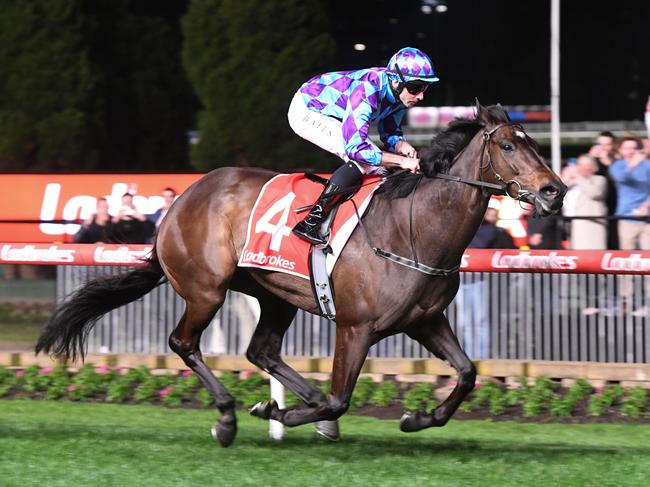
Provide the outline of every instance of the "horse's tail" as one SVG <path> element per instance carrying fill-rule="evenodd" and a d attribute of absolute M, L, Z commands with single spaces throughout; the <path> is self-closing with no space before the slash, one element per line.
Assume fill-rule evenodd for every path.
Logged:
<path fill-rule="evenodd" d="M 154 247 L 151 257 L 146 260 L 146 264 L 129 272 L 113 276 L 96 278 L 88 282 L 71 296 L 67 301 L 57 308 L 47 323 L 35 347 L 36 354 L 42 351 L 62 358 L 75 360 L 77 356 L 84 357 L 86 337 L 97 321 L 107 312 L 140 298 L 163 282 L 164 273 L 159 261 Z"/>

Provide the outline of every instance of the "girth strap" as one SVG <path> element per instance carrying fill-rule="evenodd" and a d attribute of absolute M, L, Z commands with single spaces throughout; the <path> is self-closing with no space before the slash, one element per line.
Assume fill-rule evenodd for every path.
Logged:
<path fill-rule="evenodd" d="M 375 247 L 370 240 L 367 230 L 364 225 L 355 202 L 352 200 L 360 227 L 368 244 L 376 255 L 398 264 L 428 275 L 443 276 L 448 276 L 458 272 L 460 268 L 460 264 L 449 269 L 442 269 L 431 267 L 421 263 L 416 260 L 410 259 L 384 250 L 378 247 Z"/>
<path fill-rule="evenodd" d="M 381 257 L 403 266 L 410 268 L 429 275 L 448 276 L 459 271 L 460 265 L 454 267 L 449 269 L 444 269 L 434 268 L 407 258 L 383 250 L 377 247 L 372 247 L 375 254 Z"/>

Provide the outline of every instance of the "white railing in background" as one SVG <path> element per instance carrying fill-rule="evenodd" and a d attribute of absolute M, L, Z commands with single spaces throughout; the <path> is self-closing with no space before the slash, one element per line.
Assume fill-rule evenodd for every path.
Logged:
<path fill-rule="evenodd" d="M 648 276 L 634 275 L 514 273 L 494 273 L 462 272 L 459 293 L 446 312 L 457 337 L 471 358 L 616 362 L 650 362 L 650 317 L 648 313 Z M 168 353 L 167 339 L 183 312 L 185 302 L 165 283 L 140 300 L 113 311 L 100 320 L 89 336 L 89 351 L 119 353 Z M 207 354 L 243 354 L 254 329 L 259 311 L 255 299 L 230 291 L 226 302 L 202 337 L 202 350 Z M 322 357 L 332 355 L 335 342 L 335 325 L 324 318 L 299 310 L 283 342 L 283 355 Z M 93 277 L 102 274 L 112 274 L 124 269 L 119 267 L 59 266 L 57 287 L 59 300 Z M 427 350 L 401 333 L 385 339 L 370 349 L 369 357 L 430 357 Z"/>
<path fill-rule="evenodd" d="M 447 315 L 461 343 L 471 358 L 616 362 L 649 362 L 650 355 L 650 251 L 537 251 L 468 249 L 462 257 L 459 294 L 447 309 Z M 101 319 L 89 336 L 89 351 L 120 353 L 163 353 L 168 351 L 167 338 L 183 313 L 184 301 L 166 284 L 157 288 L 142 299 L 111 312 Z M 0 243 L 0 263 L 57 265 L 57 297 L 59 301 L 94 276 L 122 272 L 125 266 L 142 265 L 142 259 L 153 247 L 142 245 L 113 245 Z M 203 336 L 202 348 L 205 353 L 222 354 L 244 354 L 255 326 L 259 310 L 254 299 L 237 293 L 229 293 L 225 304 Z M 335 325 L 322 317 L 299 311 L 283 342 L 283 355 L 322 357 L 332 355 L 335 341 Z M 427 351 L 404 335 L 397 335 L 385 339 L 370 349 L 369 357 L 429 357 Z"/>

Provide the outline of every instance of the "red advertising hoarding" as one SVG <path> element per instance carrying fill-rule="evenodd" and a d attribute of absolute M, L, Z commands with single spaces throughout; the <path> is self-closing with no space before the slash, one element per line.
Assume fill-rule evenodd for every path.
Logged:
<path fill-rule="evenodd" d="M 550 250 L 535 250 L 531 251 L 515 250 L 467 249 L 462 257 L 461 264 L 461 272 L 496 272 L 602 274 L 650 274 L 650 251 Z M 153 247 L 149 245 L 93 244 L 68 244 L 4 243 L 0 242 L 0 264 L 93 265 L 142 265 L 142 259 L 149 256 Z"/>
<path fill-rule="evenodd" d="M 46 223 L 7 223 L 11 221 L 47 221 L 56 220 L 77 221 L 85 219 L 94 213 L 97 199 L 103 197 L 108 200 L 110 214 L 118 214 L 121 197 L 126 191 L 134 194 L 134 204 L 142 214 L 151 214 L 163 205 L 161 194 L 162 188 L 171 187 L 180 194 L 203 174 L 72 174 L 66 175 L 44 174 L 0 174 L 0 222 L 0 241 L 23 242 L 72 242 L 72 237 L 79 229 L 79 224 Z"/>
<path fill-rule="evenodd" d="M 119 211 L 121 196 L 127 192 L 135 193 L 134 204 L 142 214 L 151 214 L 163 205 L 161 190 L 166 187 L 173 187 L 179 195 L 203 175 L 199 174 L 72 174 L 65 175 L 46 174 L 0 174 L 0 241 L 36 243 L 70 243 L 79 228 L 78 223 L 47 223 L 53 220 L 64 220 L 70 222 L 82 221 L 95 212 L 97 198 L 106 197 L 109 204 L 109 213 L 113 215 Z M 518 202 L 505 198 L 494 197 L 491 203 L 497 210 L 500 218 L 499 225 L 508 230 L 518 246 L 526 244 L 526 229 L 521 219 L 522 210 Z M 35 223 L 9 223 L 12 221 L 30 221 Z"/>

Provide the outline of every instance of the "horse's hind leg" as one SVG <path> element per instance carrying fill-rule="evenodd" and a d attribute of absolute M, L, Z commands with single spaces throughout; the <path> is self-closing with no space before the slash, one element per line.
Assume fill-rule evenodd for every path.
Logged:
<path fill-rule="evenodd" d="M 444 426 L 455 412 L 465 398 L 474 388 L 476 377 L 476 370 L 474 365 L 459 345 L 458 341 L 451 328 L 447 318 L 441 313 L 433 322 L 419 323 L 408 331 L 408 335 L 419 342 L 438 357 L 449 362 L 458 373 L 458 382 L 448 398 L 431 413 L 425 415 L 418 412 L 404 415 L 400 423 L 401 430 L 407 432 L 417 431 L 432 426 Z"/>
<path fill-rule="evenodd" d="M 187 301 L 186 309 L 177 326 L 169 337 L 169 345 L 197 375 L 213 397 L 216 405 L 222 414 L 220 421 L 213 427 L 213 435 L 223 447 L 228 447 L 233 441 L 237 431 L 234 399 L 214 375 L 204 362 L 199 346 L 202 333 L 209 324 L 223 302 L 223 297 L 219 302 L 205 302 Z"/>
<path fill-rule="evenodd" d="M 313 407 L 327 401 L 324 394 L 283 361 L 280 355 L 283 338 L 295 315 L 296 307 L 268 293 L 262 291 L 256 293 L 261 309 L 260 318 L 246 353 L 248 360 L 271 375 L 289 389 L 308 406 Z M 337 440 L 339 436 L 337 423 L 325 421 L 316 425 L 318 433 L 332 440 Z M 251 411 L 252 415 L 257 415 L 257 410 L 261 408 L 273 407 L 273 403 L 258 403 Z M 261 415 L 266 415 L 260 411 Z"/>

